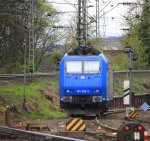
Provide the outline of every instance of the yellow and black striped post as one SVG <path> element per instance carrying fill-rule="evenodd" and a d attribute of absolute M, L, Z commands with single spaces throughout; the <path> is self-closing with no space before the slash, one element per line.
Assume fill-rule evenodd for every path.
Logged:
<path fill-rule="evenodd" d="M 66 131 L 85 131 L 86 130 L 86 126 L 84 122 L 81 118 L 69 118 L 69 119 L 66 124 Z"/>
<path fill-rule="evenodd" d="M 133 111 L 129 113 L 129 118 L 139 118 L 139 114 L 137 112 Z"/>

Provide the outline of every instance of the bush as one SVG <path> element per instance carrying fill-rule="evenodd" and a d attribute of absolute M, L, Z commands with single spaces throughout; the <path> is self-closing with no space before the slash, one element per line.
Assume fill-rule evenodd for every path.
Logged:
<path fill-rule="evenodd" d="M 6 64 L 5 69 L 6 69 L 6 73 L 19 73 L 23 72 L 23 68 L 24 68 L 23 64 L 20 64 L 19 62 L 16 62 L 12 63 Z"/>
<path fill-rule="evenodd" d="M 63 56 L 63 53 L 57 52 L 55 52 L 55 53 L 51 55 L 50 60 L 51 66 L 52 64 L 53 71 L 58 71 L 59 69 L 59 63 L 61 60 Z"/>

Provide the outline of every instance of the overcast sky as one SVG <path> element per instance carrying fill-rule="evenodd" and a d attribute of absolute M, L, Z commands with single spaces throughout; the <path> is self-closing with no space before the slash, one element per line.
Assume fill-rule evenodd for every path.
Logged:
<path fill-rule="evenodd" d="M 125 22 L 123 16 L 123 15 L 127 15 L 127 12 L 129 8 L 129 6 L 121 4 L 118 5 L 118 3 L 129 2 L 136 2 L 136 0 L 100 0 L 100 12 L 102 10 L 100 13 L 100 17 L 103 14 L 105 15 L 100 18 L 100 32 L 103 37 L 114 36 L 121 36 L 123 33 L 122 28 L 126 28 Z M 59 24 L 64 25 L 66 25 L 70 22 L 68 22 L 74 14 L 69 11 L 75 11 L 77 10 L 77 6 L 78 0 L 49 0 L 50 2 L 54 2 L 53 5 L 57 10 L 62 12 L 66 12 L 68 11 L 70 13 L 60 14 L 61 20 Z M 88 8 L 88 13 L 92 16 L 96 15 L 95 9 L 97 8 L 95 6 L 96 2 L 95 0 L 86 0 L 88 1 L 88 5 L 93 5 L 94 7 Z M 114 8 L 113 10 L 110 9 Z M 107 11 L 111 10 L 110 12 Z M 104 8 L 104 7 L 106 6 L 106 8 Z M 104 9 L 102 11 L 103 7 Z M 104 14 L 105 11 L 106 14 Z M 67 4 L 64 4 L 65 3 Z"/>

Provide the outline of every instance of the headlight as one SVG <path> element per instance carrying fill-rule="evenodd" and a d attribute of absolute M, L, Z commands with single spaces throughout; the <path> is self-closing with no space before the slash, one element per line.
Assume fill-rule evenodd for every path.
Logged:
<path fill-rule="evenodd" d="M 98 89 L 93 89 L 92 92 L 95 93 L 100 93 L 100 90 Z"/>
<path fill-rule="evenodd" d="M 66 89 L 66 93 L 72 93 L 73 91 L 74 90 L 68 89 Z"/>

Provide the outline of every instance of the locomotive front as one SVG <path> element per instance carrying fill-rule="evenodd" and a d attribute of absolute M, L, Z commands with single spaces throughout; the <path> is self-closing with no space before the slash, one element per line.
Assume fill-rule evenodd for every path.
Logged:
<path fill-rule="evenodd" d="M 68 114 L 77 115 L 85 115 L 90 114 L 98 115 L 103 112 L 107 111 L 107 105 L 110 97 L 108 93 L 108 89 L 109 85 L 108 80 L 108 62 L 103 54 L 86 56 L 79 56 L 71 55 L 71 56 L 66 54 L 62 59 L 60 63 L 60 107 L 64 109 L 70 113 Z"/>

